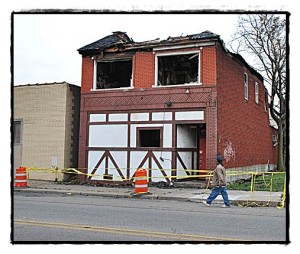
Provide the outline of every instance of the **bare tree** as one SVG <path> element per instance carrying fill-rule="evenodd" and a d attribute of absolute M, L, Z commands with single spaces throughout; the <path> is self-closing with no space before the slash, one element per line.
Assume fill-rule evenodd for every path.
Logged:
<path fill-rule="evenodd" d="M 239 16 L 237 30 L 230 45 L 232 50 L 243 55 L 243 52 L 253 56 L 255 65 L 254 68 L 260 72 L 264 77 L 265 82 L 269 85 L 269 106 L 271 115 L 278 127 L 278 170 L 285 170 L 286 146 L 286 77 L 286 36 L 287 32 L 286 27 L 286 15 L 264 14 L 245 14 Z"/>

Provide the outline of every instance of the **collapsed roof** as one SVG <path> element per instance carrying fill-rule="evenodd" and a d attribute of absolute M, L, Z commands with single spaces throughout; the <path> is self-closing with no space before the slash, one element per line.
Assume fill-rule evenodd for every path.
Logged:
<path fill-rule="evenodd" d="M 78 49 L 79 54 L 83 56 L 91 56 L 103 53 L 105 51 L 112 52 L 136 50 L 150 50 L 154 48 L 167 46 L 182 45 L 198 42 L 207 42 L 218 41 L 226 52 L 228 53 L 244 65 L 248 67 L 251 72 L 255 75 L 263 82 L 263 77 L 252 67 L 247 63 L 241 55 L 234 53 L 228 51 L 225 46 L 219 35 L 209 31 L 205 31 L 200 33 L 185 36 L 173 37 L 169 37 L 164 40 L 157 39 L 141 42 L 135 42 L 124 32 L 117 31 L 101 39 L 82 47 Z"/>
<path fill-rule="evenodd" d="M 128 35 L 124 32 L 117 31 L 119 32 L 113 32 L 112 35 L 107 36 L 99 40 L 78 49 L 79 53 L 83 55 L 89 54 L 90 52 L 97 51 L 101 51 L 114 46 L 124 49 L 143 48 L 147 47 L 150 48 L 152 47 L 177 43 L 184 43 L 189 42 L 195 40 L 216 39 L 220 39 L 220 36 L 209 31 L 207 31 L 197 34 L 189 35 L 182 37 L 183 36 L 177 37 L 169 37 L 165 40 L 156 39 L 148 41 L 140 42 L 134 42 L 130 37 L 129 39 Z"/>

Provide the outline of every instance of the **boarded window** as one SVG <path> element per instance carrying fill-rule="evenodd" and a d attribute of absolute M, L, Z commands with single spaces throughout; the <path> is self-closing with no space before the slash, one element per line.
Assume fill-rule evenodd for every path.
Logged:
<path fill-rule="evenodd" d="M 162 147 L 162 143 L 161 132 L 162 134 L 161 128 L 138 128 L 138 137 L 137 144 L 138 142 L 138 147 Z"/>
<path fill-rule="evenodd" d="M 158 69 L 157 86 L 163 86 L 183 84 L 188 84 L 199 83 L 199 53 L 193 53 L 191 54 L 168 55 L 166 56 L 158 56 Z"/>
<path fill-rule="evenodd" d="M 14 144 L 20 144 L 21 142 L 21 121 L 14 121 L 13 124 L 13 140 Z"/>
<path fill-rule="evenodd" d="M 119 60 L 103 62 L 97 62 L 97 74 L 96 89 L 107 89 L 116 88 L 129 87 L 131 86 L 132 72 L 132 60 Z"/>

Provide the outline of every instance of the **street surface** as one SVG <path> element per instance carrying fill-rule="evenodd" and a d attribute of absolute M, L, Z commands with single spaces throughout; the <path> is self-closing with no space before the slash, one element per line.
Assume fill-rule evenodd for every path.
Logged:
<path fill-rule="evenodd" d="M 264 207 L 248 208 L 233 206 L 229 208 L 222 208 L 217 204 L 211 207 L 207 207 L 199 203 L 142 199 L 112 198 L 85 196 L 77 196 L 58 194 L 30 193 L 14 192 L 13 223 L 13 241 L 18 242 L 28 241 L 33 242 L 39 241 L 48 242 L 111 242 L 129 241 L 134 242 L 160 242 L 164 241 L 175 242 L 183 241 L 188 242 L 228 241 L 233 242 L 244 241 L 267 241 L 286 242 L 286 209 L 279 209 L 272 207 Z"/>

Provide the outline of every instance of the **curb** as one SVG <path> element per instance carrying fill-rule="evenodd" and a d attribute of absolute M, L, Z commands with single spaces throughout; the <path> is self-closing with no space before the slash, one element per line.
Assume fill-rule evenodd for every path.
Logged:
<path fill-rule="evenodd" d="M 39 189 L 18 188 L 18 189 L 14 188 L 14 192 L 21 192 L 38 193 L 59 194 L 63 194 L 72 196 L 99 196 L 103 197 L 124 198 L 140 199 L 161 200 L 169 200 L 185 202 L 190 202 L 201 203 L 206 198 L 199 198 L 191 200 L 191 197 L 174 197 L 159 195 L 153 195 L 152 193 L 148 193 L 136 195 L 133 195 L 133 193 L 128 194 L 112 193 L 87 192 L 78 191 L 64 190 Z M 231 200 L 232 205 L 240 206 L 255 207 L 261 206 L 276 207 L 281 205 L 281 201 L 263 201 L 235 200 Z M 220 200 L 215 200 L 214 203 L 216 204 L 220 204 L 223 202 Z"/>

